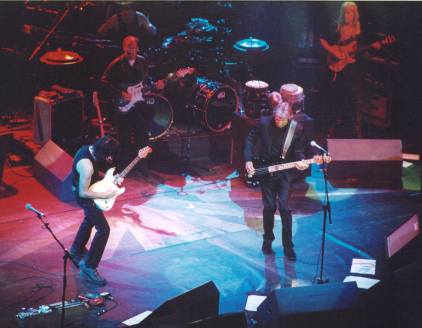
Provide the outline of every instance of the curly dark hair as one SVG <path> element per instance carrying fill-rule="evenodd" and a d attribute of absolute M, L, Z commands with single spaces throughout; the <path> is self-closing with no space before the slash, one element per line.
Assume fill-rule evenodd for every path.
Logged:
<path fill-rule="evenodd" d="M 94 146 L 94 154 L 95 158 L 99 161 L 103 161 L 109 156 L 114 156 L 120 144 L 119 143 L 115 138 L 108 136 L 104 136 L 96 141 L 93 146 Z"/>

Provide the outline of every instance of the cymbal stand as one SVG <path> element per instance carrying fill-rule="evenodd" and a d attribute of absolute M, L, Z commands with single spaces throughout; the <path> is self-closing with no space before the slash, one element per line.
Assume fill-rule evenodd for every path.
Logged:
<path fill-rule="evenodd" d="M 66 3 L 66 7 L 61 15 L 53 25 L 48 32 L 44 38 L 34 50 L 31 54 L 28 59 L 28 61 L 32 61 L 33 59 L 41 49 L 55 31 L 59 25 L 68 14 L 70 11 L 70 6 Z"/>

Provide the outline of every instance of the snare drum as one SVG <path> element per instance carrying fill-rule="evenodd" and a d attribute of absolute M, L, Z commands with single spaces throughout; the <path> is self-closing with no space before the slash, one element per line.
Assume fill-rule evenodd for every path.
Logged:
<path fill-rule="evenodd" d="M 149 123 L 149 140 L 156 140 L 160 138 L 166 134 L 170 128 L 173 123 L 173 111 L 172 107 L 166 98 L 161 95 L 152 93 L 149 93 L 144 95 L 146 110 L 153 114 Z"/>
<path fill-rule="evenodd" d="M 265 115 L 270 112 L 269 99 L 268 101 L 269 92 L 268 90 L 269 86 L 267 82 L 256 80 L 252 80 L 245 83 L 245 94 L 243 98 L 244 109 L 245 113 L 249 118 L 258 119 L 261 115 Z"/>
<path fill-rule="evenodd" d="M 204 125 L 212 131 L 215 132 L 221 132 L 230 127 L 232 115 L 237 109 L 238 105 L 238 100 L 236 92 L 233 88 L 215 81 L 212 81 L 202 77 L 198 77 L 197 88 L 195 96 L 193 110 L 194 108 L 194 117 L 200 124 Z"/>
<path fill-rule="evenodd" d="M 304 112 L 304 100 L 305 96 L 303 90 L 303 88 L 295 84 L 285 84 L 281 86 L 280 91 L 283 101 L 287 101 L 291 106 L 293 111 L 293 113 L 298 114 L 296 113 Z"/>

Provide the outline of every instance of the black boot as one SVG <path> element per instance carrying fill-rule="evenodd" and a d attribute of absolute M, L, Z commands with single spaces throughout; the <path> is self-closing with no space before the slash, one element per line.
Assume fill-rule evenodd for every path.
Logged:
<path fill-rule="evenodd" d="M 262 252 L 266 255 L 270 255 L 274 254 L 274 252 L 272 248 L 272 241 L 270 240 L 264 240 L 262 246 Z"/>
<path fill-rule="evenodd" d="M 285 247 L 284 250 L 284 255 L 287 259 L 291 261 L 295 261 L 296 259 L 296 254 L 293 247 Z"/>

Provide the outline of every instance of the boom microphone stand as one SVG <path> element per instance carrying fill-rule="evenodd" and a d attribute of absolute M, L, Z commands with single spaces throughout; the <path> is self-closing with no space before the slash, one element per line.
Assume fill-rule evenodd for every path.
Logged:
<path fill-rule="evenodd" d="M 67 270 L 66 272 L 67 265 L 67 261 L 69 258 L 76 268 L 79 269 L 79 265 L 76 262 L 71 256 L 68 251 L 55 235 L 51 229 L 48 222 L 44 221 L 45 214 L 32 207 L 32 204 L 26 204 L 25 208 L 34 212 L 37 214 L 38 218 L 43 224 L 44 226 L 50 233 L 62 249 L 64 253 L 63 260 L 63 278 L 62 301 L 61 323 L 61 327 L 64 327 L 65 319 L 65 300 L 67 281 Z"/>
<path fill-rule="evenodd" d="M 322 205 L 323 211 L 323 222 L 322 233 L 321 250 L 320 273 L 316 283 L 320 284 L 327 283 L 328 279 L 323 279 L 323 268 L 324 262 L 325 246 L 326 224 L 327 218 L 328 216 L 329 224 L 332 224 L 331 211 L 331 207 L 329 199 L 328 184 L 327 164 L 324 160 L 322 164 L 322 169 L 324 178 L 325 190 L 325 200 Z M 327 151 L 322 149 L 321 151 L 323 156 L 329 155 Z"/>

